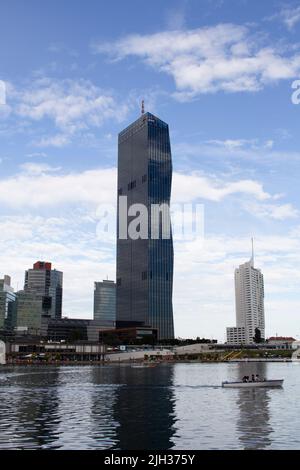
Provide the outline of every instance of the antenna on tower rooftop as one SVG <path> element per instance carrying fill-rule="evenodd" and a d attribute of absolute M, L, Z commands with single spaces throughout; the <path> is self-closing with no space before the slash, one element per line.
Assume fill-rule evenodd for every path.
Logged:
<path fill-rule="evenodd" d="M 254 262 L 254 239 L 252 236 L 251 240 L 252 248 L 252 256 L 251 258 L 253 264 Z"/>
<path fill-rule="evenodd" d="M 141 114 L 143 115 L 145 112 L 145 105 L 144 100 L 142 100 L 141 107 Z"/>

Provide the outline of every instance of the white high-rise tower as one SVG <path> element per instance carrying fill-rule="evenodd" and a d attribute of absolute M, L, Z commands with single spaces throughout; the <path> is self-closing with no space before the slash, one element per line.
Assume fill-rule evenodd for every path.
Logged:
<path fill-rule="evenodd" d="M 254 260 L 253 239 L 252 241 L 252 257 L 249 261 L 239 266 L 235 271 L 235 290 L 236 312 L 236 327 L 231 328 L 227 328 L 227 343 L 234 344 L 244 343 L 249 344 L 253 343 L 257 328 L 260 332 L 261 339 L 265 338 L 264 298 L 264 282 L 263 275 L 260 270 L 254 267 Z"/>

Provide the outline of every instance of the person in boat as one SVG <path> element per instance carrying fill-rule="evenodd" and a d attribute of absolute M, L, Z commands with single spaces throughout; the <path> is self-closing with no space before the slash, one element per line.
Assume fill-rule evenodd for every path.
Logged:
<path fill-rule="evenodd" d="M 261 381 L 260 378 L 259 374 L 256 374 L 255 379 L 256 382 L 260 382 Z"/>
<path fill-rule="evenodd" d="M 251 378 L 252 382 L 255 382 L 255 376 L 253 373 Z"/>
<path fill-rule="evenodd" d="M 247 376 L 245 376 L 242 378 L 242 382 L 245 383 L 248 381 L 247 378 Z"/>

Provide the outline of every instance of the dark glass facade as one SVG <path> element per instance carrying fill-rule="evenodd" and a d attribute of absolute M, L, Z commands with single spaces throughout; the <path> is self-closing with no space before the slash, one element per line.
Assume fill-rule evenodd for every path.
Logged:
<path fill-rule="evenodd" d="M 170 339 L 174 337 L 172 298 L 173 278 L 173 247 L 172 232 L 168 238 L 162 237 L 162 218 L 159 222 L 159 237 L 151 240 L 151 204 L 170 204 L 172 176 L 172 164 L 169 131 L 168 125 L 150 113 L 145 113 L 135 122 L 119 134 L 118 175 L 118 197 L 126 195 L 128 208 L 134 204 L 142 204 L 148 208 L 148 239 L 122 239 L 119 232 L 120 212 L 120 204 L 118 203 L 117 274 L 117 326 L 127 327 L 141 325 L 157 328 L 159 339 Z M 136 217 L 127 217 L 127 228 L 130 223 Z"/>
<path fill-rule="evenodd" d="M 116 323 L 116 282 L 108 280 L 103 280 L 103 282 L 94 282 L 94 320 L 104 327 L 108 328 L 114 328 Z"/>

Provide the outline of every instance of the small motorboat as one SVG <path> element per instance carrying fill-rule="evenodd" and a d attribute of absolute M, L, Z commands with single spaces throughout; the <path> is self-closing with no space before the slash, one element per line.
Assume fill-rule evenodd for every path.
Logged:
<path fill-rule="evenodd" d="M 139 364 L 133 364 L 132 363 L 131 368 L 151 368 L 156 367 L 157 364 L 153 363 L 143 363 Z"/>
<path fill-rule="evenodd" d="M 222 382 L 222 387 L 225 388 L 244 388 L 271 387 L 282 387 L 284 379 L 279 379 L 277 380 L 273 380 L 253 381 L 245 382 L 241 381 L 237 382 Z"/>

